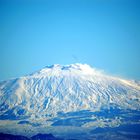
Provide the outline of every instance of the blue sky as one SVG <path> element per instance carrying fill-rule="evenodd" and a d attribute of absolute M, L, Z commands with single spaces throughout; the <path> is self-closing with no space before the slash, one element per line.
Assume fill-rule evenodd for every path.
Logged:
<path fill-rule="evenodd" d="M 0 80 L 3 80 L 28 74 L 51 64 L 57 64 L 86 63 L 94 67 L 105 70 L 105 71 L 114 75 L 121 76 L 125 78 L 136 79 L 140 80 L 140 4 L 139 0 L 43 0 L 0 0 Z"/>

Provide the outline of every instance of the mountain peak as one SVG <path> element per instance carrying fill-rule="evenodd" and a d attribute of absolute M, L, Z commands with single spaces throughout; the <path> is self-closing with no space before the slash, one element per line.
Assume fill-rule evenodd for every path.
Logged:
<path fill-rule="evenodd" d="M 42 69 L 38 72 L 33 74 L 34 75 L 39 74 L 43 75 L 42 74 L 44 75 L 47 74 L 51 72 L 51 73 L 60 74 L 60 73 L 63 74 L 76 74 L 74 73 L 79 74 L 89 75 L 94 74 L 92 75 L 97 74 L 101 74 L 101 71 L 97 70 L 94 68 L 93 68 L 87 64 L 75 63 L 76 64 L 63 65 L 57 64 L 49 65 Z"/>
<path fill-rule="evenodd" d="M 52 69 L 58 69 L 58 68 L 62 70 L 68 70 L 72 69 L 79 70 L 88 69 L 92 69 L 88 64 L 74 63 L 76 64 L 63 65 L 57 64 L 49 65 L 45 67 L 45 68 L 49 69 L 47 68 Z"/>

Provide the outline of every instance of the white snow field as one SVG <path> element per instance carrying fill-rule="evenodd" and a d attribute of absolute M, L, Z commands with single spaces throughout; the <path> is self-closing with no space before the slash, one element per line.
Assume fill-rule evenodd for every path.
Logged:
<path fill-rule="evenodd" d="M 102 71 L 95 69 L 86 64 L 82 64 L 76 63 L 77 64 L 65 65 L 56 65 L 48 66 L 36 72 L 29 75 L 18 78 L 0 82 L 0 132 L 7 133 L 23 135 L 30 137 L 31 136 L 38 133 L 52 133 L 53 135 L 61 137 L 65 139 L 94 139 L 98 139 L 103 137 L 107 139 L 129 139 L 130 137 L 129 131 L 123 128 L 128 126 L 130 129 L 129 125 L 133 125 L 131 133 L 134 138 L 139 139 L 140 117 L 140 86 L 139 81 L 130 80 L 126 80 L 118 77 L 111 76 L 106 74 Z M 133 130 L 133 127 L 137 127 L 135 129 L 136 131 Z M 114 132 L 119 132 L 117 134 Z"/>

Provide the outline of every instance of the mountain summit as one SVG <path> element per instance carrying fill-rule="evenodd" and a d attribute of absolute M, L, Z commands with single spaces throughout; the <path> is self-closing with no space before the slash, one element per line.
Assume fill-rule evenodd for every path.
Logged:
<path fill-rule="evenodd" d="M 83 64 L 77 63 L 76 64 L 66 65 L 60 65 L 58 64 L 47 66 L 43 69 L 36 73 L 33 73 L 33 75 L 35 74 L 40 75 L 38 74 L 43 75 L 44 75 L 44 76 L 50 73 L 57 74 L 72 74 L 70 75 L 76 74 L 80 75 L 84 74 L 86 75 L 99 74 L 100 72 L 95 69 L 94 69 L 88 65 L 87 64 Z"/>
<path fill-rule="evenodd" d="M 66 125 L 79 126 L 84 127 L 95 126 L 93 123 L 97 119 L 95 119 L 95 112 L 101 112 L 104 110 L 109 110 L 113 109 L 122 110 L 129 111 L 127 110 L 136 111 L 140 111 L 140 88 L 138 83 L 133 81 L 126 80 L 108 75 L 103 72 L 93 68 L 86 64 L 74 64 L 62 66 L 63 65 L 55 65 L 48 66 L 36 72 L 26 76 L 6 81 L 0 82 L 0 120 L 16 120 L 16 125 L 18 129 L 21 124 L 26 124 L 29 128 L 29 125 L 34 126 L 42 125 L 46 127 L 53 126 Z M 119 119 L 113 118 L 111 123 L 102 117 L 102 121 L 105 120 L 104 123 L 99 122 L 99 120 L 97 125 L 104 126 L 112 125 L 112 126 L 121 124 L 121 118 Z M 0 131 L 4 132 L 3 131 L 4 121 L 1 121 Z M 12 127 L 11 123 L 6 127 Z M 88 118 L 88 120 L 83 120 L 83 118 Z M 90 120 L 92 123 L 89 123 Z"/>

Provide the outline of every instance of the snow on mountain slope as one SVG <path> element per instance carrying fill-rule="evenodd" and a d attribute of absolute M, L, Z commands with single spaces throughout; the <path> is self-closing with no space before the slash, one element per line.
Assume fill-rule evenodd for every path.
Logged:
<path fill-rule="evenodd" d="M 115 77 L 109 76 L 100 71 L 90 67 L 89 65 L 83 64 L 73 64 L 69 65 L 64 65 L 66 66 L 56 65 L 48 66 L 41 70 L 32 74 L 22 77 L 1 82 L 0 85 L 0 119 L 13 119 L 40 118 L 44 118 L 56 116 L 60 112 L 68 112 L 84 110 L 98 111 L 103 108 L 109 108 L 113 106 L 116 106 L 120 108 L 125 109 L 140 110 L 140 86 L 136 83 L 134 81 L 130 81 Z"/>

